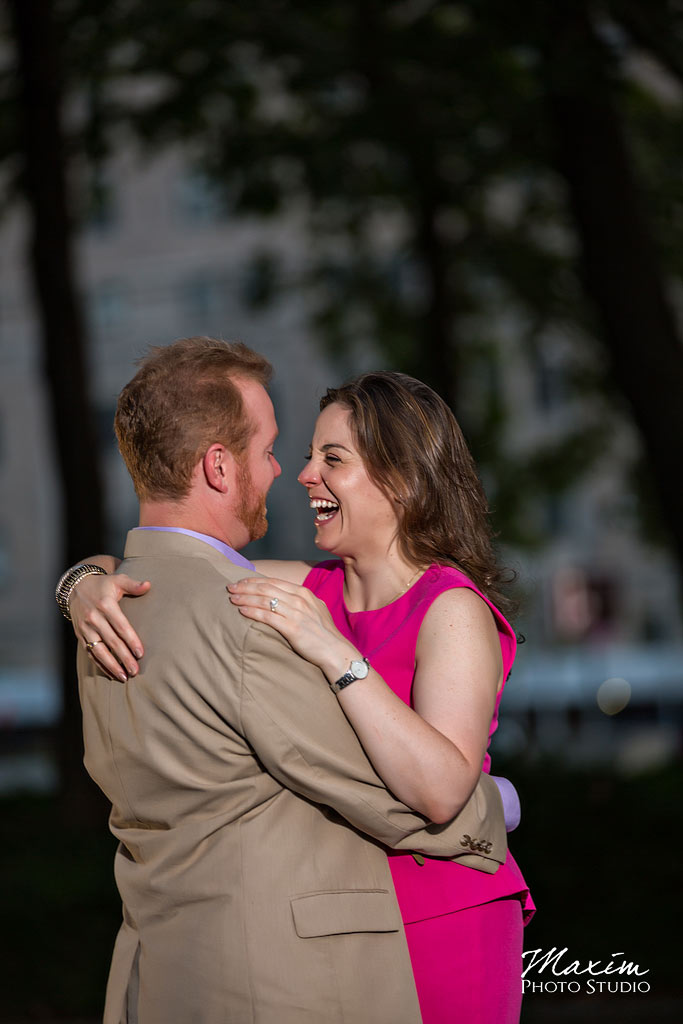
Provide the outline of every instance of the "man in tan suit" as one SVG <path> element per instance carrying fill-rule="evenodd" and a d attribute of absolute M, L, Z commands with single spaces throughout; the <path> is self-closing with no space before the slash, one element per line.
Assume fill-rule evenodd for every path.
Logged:
<path fill-rule="evenodd" d="M 81 649 L 78 662 L 87 770 L 112 802 L 110 827 L 119 840 L 114 871 L 123 902 L 123 923 L 115 945 L 106 999 L 105 1024 L 416 1024 L 420 1017 L 408 953 L 384 846 L 449 857 L 490 873 L 505 859 L 506 838 L 501 801 L 494 783 L 484 775 L 459 817 L 447 825 L 432 825 L 392 797 L 374 771 L 320 671 L 296 655 L 278 633 L 241 615 L 227 599 L 226 586 L 249 572 L 236 550 L 265 532 L 265 495 L 280 470 L 271 450 L 278 430 L 267 391 L 270 369 L 265 360 L 243 346 L 189 338 L 152 354 L 119 397 L 116 419 L 118 442 L 140 498 L 140 527 L 130 532 L 121 571 L 152 582 L 150 593 L 143 601 L 126 600 L 126 613 L 146 644 L 138 676 L 122 684 L 112 683 Z M 463 834 L 482 839 L 480 854 L 464 844 Z"/>

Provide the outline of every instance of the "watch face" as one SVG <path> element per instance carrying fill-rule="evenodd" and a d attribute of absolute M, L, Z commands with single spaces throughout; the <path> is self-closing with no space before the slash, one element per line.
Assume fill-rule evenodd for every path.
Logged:
<path fill-rule="evenodd" d="M 369 666 L 367 662 L 363 660 L 353 660 L 351 662 L 350 669 L 356 679 L 363 679 L 369 674 Z"/>

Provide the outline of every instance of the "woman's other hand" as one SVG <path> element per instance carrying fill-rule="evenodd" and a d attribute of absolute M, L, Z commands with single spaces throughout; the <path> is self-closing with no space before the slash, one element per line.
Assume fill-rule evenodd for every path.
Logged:
<path fill-rule="evenodd" d="M 351 659 L 360 657 L 353 645 L 339 633 L 325 604 L 305 587 L 279 579 L 255 576 L 243 579 L 227 587 L 230 599 L 244 616 L 268 624 L 280 632 L 300 656 L 321 668 L 328 678 L 339 678 Z"/>
<path fill-rule="evenodd" d="M 119 603 L 124 596 L 138 597 L 147 593 L 152 585 L 147 581 L 139 582 L 124 574 L 100 575 L 93 574 L 82 579 L 73 590 L 69 602 L 69 608 L 75 633 L 79 641 L 110 677 L 123 681 L 139 672 L 137 661 L 144 655 L 144 649 L 139 638 L 120 608 Z"/>

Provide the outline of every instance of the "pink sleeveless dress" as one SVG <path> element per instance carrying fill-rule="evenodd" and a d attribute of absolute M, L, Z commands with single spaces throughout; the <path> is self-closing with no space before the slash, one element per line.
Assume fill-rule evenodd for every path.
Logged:
<path fill-rule="evenodd" d="M 387 852 L 407 936 L 424 1024 L 450 1024 L 461 1019 L 471 1024 L 514 1024 L 519 1018 L 522 986 L 521 981 L 522 923 L 529 920 L 535 909 L 526 884 L 512 854 L 493 876 L 449 861 L 426 859 L 422 866 L 408 853 Z M 516 649 L 516 636 L 506 619 L 464 574 L 450 567 L 434 565 L 401 597 L 379 610 L 348 612 L 343 598 L 343 563 L 337 559 L 316 564 L 303 584 L 326 604 L 339 631 L 352 642 L 391 688 L 406 704 L 411 705 L 416 646 L 420 626 L 431 603 L 445 590 L 466 586 L 480 596 L 490 608 L 498 626 L 505 680 L 509 675 Z M 489 744 L 497 725 L 502 690 L 498 696 L 489 733 Z M 482 770 L 489 772 L 491 761 L 487 750 Z"/>

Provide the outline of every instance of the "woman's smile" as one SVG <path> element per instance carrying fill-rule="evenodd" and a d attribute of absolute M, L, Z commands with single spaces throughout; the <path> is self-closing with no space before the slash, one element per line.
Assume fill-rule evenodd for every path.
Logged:
<path fill-rule="evenodd" d="M 297 479 L 308 491 L 309 507 L 315 512 L 316 543 L 319 547 L 340 557 L 388 550 L 396 533 L 397 519 L 394 504 L 369 476 L 352 431 L 349 410 L 334 402 L 323 410 L 318 418 L 307 464 Z"/>
<path fill-rule="evenodd" d="M 321 498 L 310 497 L 310 508 L 316 510 L 316 515 L 314 521 L 316 528 L 328 522 L 336 516 L 339 511 L 339 506 L 336 502 Z"/>

